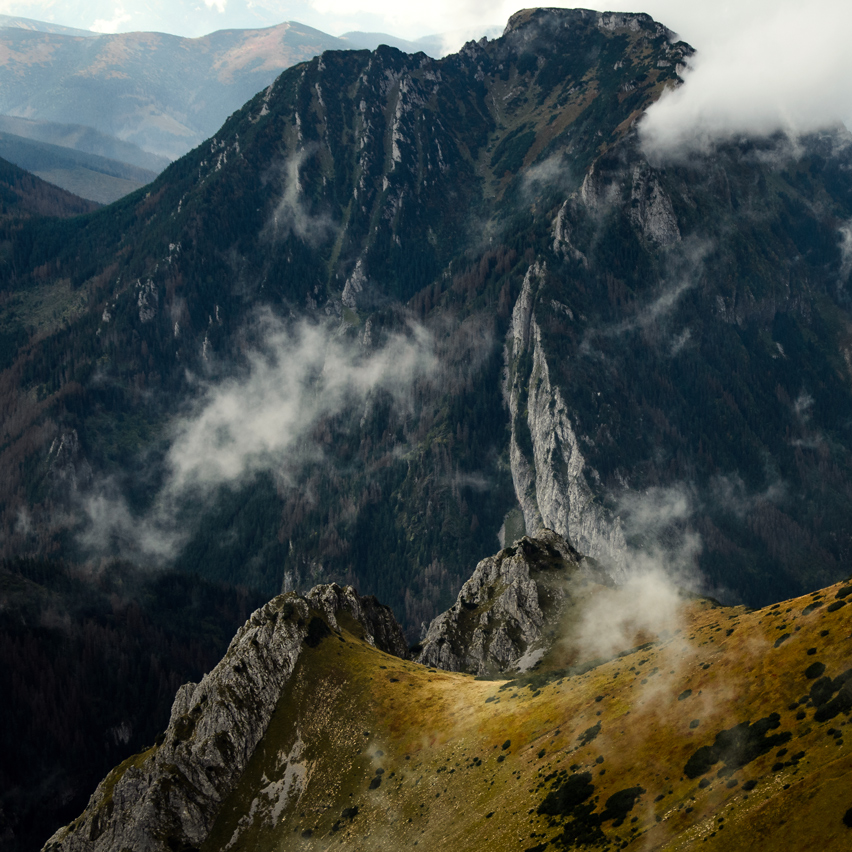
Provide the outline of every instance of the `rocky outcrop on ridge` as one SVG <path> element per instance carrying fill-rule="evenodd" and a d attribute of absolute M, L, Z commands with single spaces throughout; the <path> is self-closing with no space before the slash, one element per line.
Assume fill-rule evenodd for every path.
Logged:
<path fill-rule="evenodd" d="M 277 597 L 256 612 L 238 632 L 221 662 L 197 684 L 184 684 L 176 695 L 168 728 L 151 749 L 128 760 L 112 771 L 94 792 L 83 815 L 57 832 L 44 847 L 53 852 L 108 852 L 131 849 L 135 852 L 165 852 L 198 847 L 206 838 L 223 801 L 236 786 L 265 730 L 305 645 L 313 648 L 339 628 L 339 619 L 347 619 L 369 643 L 391 654 L 404 654 L 407 649 L 404 637 L 390 610 L 371 597 L 361 598 L 352 587 L 318 586 L 302 598 L 293 593 Z"/>
<path fill-rule="evenodd" d="M 312 608 L 322 612 L 332 629 L 337 630 L 342 626 L 337 622 L 347 614 L 359 624 L 363 639 L 372 645 L 390 654 L 405 658 L 408 654 L 408 646 L 400 626 L 395 619 L 390 609 L 379 602 L 375 596 L 359 596 L 352 586 L 341 587 L 336 584 L 315 586 L 305 595 L 305 599 Z"/>
<path fill-rule="evenodd" d="M 557 625 L 564 606 L 572 599 L 572 584 L 590 581 L 609 585 L 610 579 L 594 562 L 587 560 L 559 535 L 548 529 L 540 529 L 534 538 L 524 537 L 494 556 L 482 560 L 461 590 L 455 605 L 432 621 L 416 659 L 419 663 L 451 671 L 463 671 L 481 675 L 510 670 L 529 670 L 546 651 L 549 634 Z"/>

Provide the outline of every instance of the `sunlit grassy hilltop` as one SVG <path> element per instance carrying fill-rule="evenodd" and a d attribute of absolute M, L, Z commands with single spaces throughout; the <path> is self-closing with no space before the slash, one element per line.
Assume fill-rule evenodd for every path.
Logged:
<path fill-rule="evenodd" d="M 213 818 L 199 847 L 173 835 L 159 837 L 166 849 L 239 850 L 386 849 L 535 850 L 576 848 L 846 850 L 852 840 L 852 741 L 845 736 L 852 705 L 852 609 L 847 607 L 852 585 L 842 584 L 757 611 L 688 596 L 678 598 L 662 629 L 645 632 L 605 658 L 590 659 L 588 650 L 566 624 L 535 668 L 512 679 L 486 679 L 425 667 L 379 650 L 361 622 L 344 612 L 331 619 L 316 607 L 299 609 L 297 595 L 281 596 L 254 616 L 249 625 L 309 623 L 293 672 L 281 690 L 264 733 Z M 176 765 L 163 765 L 157 751 L 184 740 L 202 754 L 206 694 L 194 708 L 176 716 L 157 746 L 125 762 L 104 781 L 86 813 L 66 831 L 63 848 L 112 848 L 99 844 L 125 775 L 163 790 L 167 803 L 176 788 L 192 803 L 204 798 L 202 787 Z M 253 711 L 238 680 L 257 677 L 236 655 L 251 633 L 246 626 L 218 668 L 233 713 Z M 600 613 L 599 634 L 613 633 L 601 605 L 619 607 L 618 589 L 585 587 L 586 612 Z"/>
<path fill-rule="evenodd" d="M 429 669 L 385 655 L 345 631 L 305 653 L 240 784 L 226 804 L 204 849 L 388 849 L 409 847 L 506 850 L 584 847 L 654 849 L 848 849 L 852 843 L 850 773 L 852 769 L 852 740 L 844 736 L 852 703 L 852 609 L 835 607 L 852 588 L 838 586 L 761 611 L 719 607 L 705 601 L 683 603 L 683 628 L 666 640 L 652 642 L 574 677 L 534 673 L 511 681 L 490 681 Z M 696 753 L 717 742 L 719 734 L 748 722 L 752 728 L 740 738 L 694 769 Z M 827 704 L 826 676 L 847 683 Z"/>

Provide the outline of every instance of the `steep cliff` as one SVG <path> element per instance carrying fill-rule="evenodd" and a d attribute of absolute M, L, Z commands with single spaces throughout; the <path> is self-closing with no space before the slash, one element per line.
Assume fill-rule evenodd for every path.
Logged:
<path fill-rule="evenodd" d="M 534 264 L 528 271 L 514 309 L 505 348 L 504 390 L 511 417 L 510 459 L 515 490 L 522 509 L 527 530 L 534 530 L 543 525 L 570 540 L 583 552 L 605 564 L 615 578 L 623 578 L 625 542 L 618 519 L 602 506 L 599 497 L 588 484 L 587 475 L 598 476 L 586 464 L 561 389 L 551 384 L 548 356 L 542 346 L 542 335 L 534 312 L 545 271 L 540 264 Z"/>
<path fill-rule="evenodd" d="M 280 596 L 256 612 L 234 638 L 223 660 L 199 683 L 182 685 L 175 698 L 168 727 L 155 746 L 121 764 L 99 785 L 82 816 L 50 838 L 45 850 L 164 850 L 199 846 L 206 838 L 224 800 L 235 787 L 262 737 L 305 646 L 315 647 L 328 637 L 340 635 L 338 620 L 342 620 L 371 645 L 393 654 L 404 653 L 408 648 L 392 613 L 373 599 L 359 597 L 351 587 L 331 586 L 316 587 L 304 598 L 292 594 Z"/>
<path fill-rule="evenodd" d="M 592 561 L 585 558 L 561 537 L 549 529 L 541 529 L 532 537 L 524 537 L 494 556 L 482 560 L 461 590 L 454 606 L 433 620 L 416 657 L 417 662 L 449 671 L 460 671 L 481 675 L 532 669 L 564 632 L 564 619 L 570 606 L 592 586 L 603 586 L 612 582 L 606 573 Z"/>

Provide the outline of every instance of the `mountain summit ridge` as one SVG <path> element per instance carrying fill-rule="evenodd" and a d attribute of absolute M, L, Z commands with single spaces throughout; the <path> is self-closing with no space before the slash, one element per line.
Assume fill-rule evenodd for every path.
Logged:
<path fill-rule="evenodd" d="M 205 840 L 221 806 L 238 781 L 264 733 L 284 688 L 294 671 L 303 646 L 314 647 L 333 632 L 342 642 L 338 618 L 371 646 L 392 654 L 406 654 L 407 646 L 392 613 L 372 598 L 360 598 L 351 587 L 317 586 L 304 597 L 291 593 L 275 599 L 256 611 L 234 637 L 221 663 L 199 683 L 182 685 L 174 699 L 168 728 L 152 749 L 123 763 L 96 789 L 83 816 L 48 840 L 45 849 L 98 850 L 134 849 L 172 851 L 175 842 L 197 846 Z"/>

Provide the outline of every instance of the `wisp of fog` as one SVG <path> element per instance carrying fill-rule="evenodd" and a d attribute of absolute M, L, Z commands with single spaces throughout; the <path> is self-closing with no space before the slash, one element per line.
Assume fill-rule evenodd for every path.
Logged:
<path fill-rule="evenodd" d="M 238 375 L 204 385 L 190 412 L 174 421 L 166 461 L 167 477 L 151 509 L 142 517 L 134 516 L 114 481 L 103 482 L 86 497 L 85 506 L 88 522 L 81 542 L 95 554 L 118 554 L 149 564 L 159 564 L 173 557 L 190 533 L 174 520 L 190 500 L 201 513 L 221 486 L 239 487 L 264 470 L 280 474 L 297 461 L 322 459 L 322 449 L 310 436 L 321 419 L 364 408 L 371 395 L 380 391 L 388 395 L 400 411 L 410 404 L 413 384 L 436 370 L 433 337 L 421 326 L 412 324 L 403 332 L 392 333 L 379 347 L 365 348 L 353 337 L 307 321 L 288 326 L 266 313 L 255 322 L 254 336 L 263 342 L 246 355 L 246 365 Z"/>

